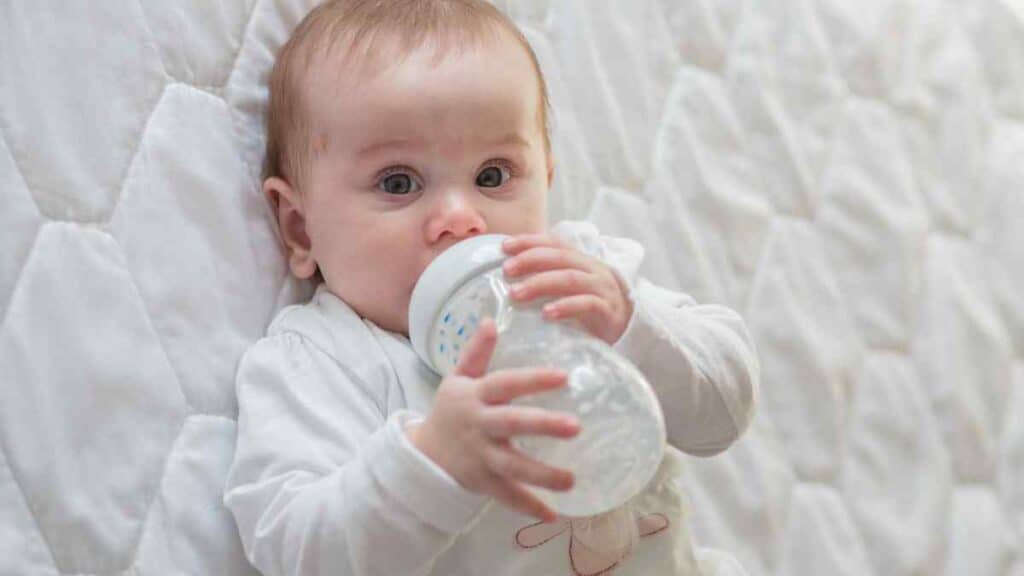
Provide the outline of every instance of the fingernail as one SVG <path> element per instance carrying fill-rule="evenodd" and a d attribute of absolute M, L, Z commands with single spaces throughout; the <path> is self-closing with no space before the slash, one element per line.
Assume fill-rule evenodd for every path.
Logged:
<path fill-rule="evenodd" d="M 548 304 L 543 307 L 543 313 L 546 317 L 551 318 L 555 318 L 560 314 L 557 308 L 552 304 Z"/>
<path fill-rule="evenodd" d="M 505 261 L 503 265 L 503 269 L 506 274 L 514 273 L 518 266 L 516 261 L 510 259 Z"/>
<path fill-rule="evenodd" d="M 510 288 L 510 294 L 513 298 L 517 298 L 521 296 L 523 292 L 523 288 L 517 285 Z"/>

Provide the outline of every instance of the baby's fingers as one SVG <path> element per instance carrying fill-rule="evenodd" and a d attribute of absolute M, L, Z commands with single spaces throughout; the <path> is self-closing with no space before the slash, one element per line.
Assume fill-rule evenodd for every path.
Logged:
<path fill-rule="evenodd" d="M 516 482 L 496 477 L 496 482 L 491 486 L 489 491 L 494 498 L 509 508 L 524 514 L 535 517 L 545 522 L 554 522 L 557 518 L 557 514 L 549 507 L 524 487 Z"/>
<path fill-rule="evenodd" d="M 510 237 L 503 242 L 502 246 L 503 250 L 506 254 L 511 256 L 532 248 L 541 247 L 564 248 L 569 247 L 567 243 L 558 238 L 546 233 L 540 234 L 527 234 Z"/>
<path fill-rule="evenodd" d="M 543 313 L 548 319 L 584 316 L 597 316 L 606 317 L 611 315 L 608 303 L 600 297 L 589 294 L 582 294 L 565 298 L 546 304 L 543 308 Z"/>
<path fill-rule="evenodd" d="M 568 381 L 567 375 L 564 371 L 553 369 L 519 368 L 497 371 L 489 375 L 479 388 L 480 398 L 485 404 L 503 404 L 521 396 L 557 389 L 566 385 Z"/>
<path fill-rule="evenodd" d="M 507 258 L 502 266 L 504 272 L 507 277 L 513 277 L 547 271 L 563 269 L 574 269 L 584 271 L 591 271 L 594 266 L 586 255 L 574 250 L 541 246 L 524 251 L 513 257 Z"/>
<path fill-rule="evenodd" d="M 571 438 L 579 432 L 579 422 L 574 416 L 534 407 L 510 405 L 500 405 L 486 408 L 481 417 L 481 429 L 488 435 L 496 439 L 505 439 L 517 435 L 535 435 L 552 436 L 562 438 Z"/>
<path fill-rule="evenodd" d="M 486 317 L 480 324 L 477 330 L 461 352 L 458 362 L 453 371 L 457 375 L 466 376 L 472 378 L 478 378 L 484 375 L 497 342 L 497 333 L 496 326 L 493 320 Z"/>
<path fill-rule="evenodd" d="M 596 276 L 590 273 L 573 269 L 561 269 L 557 270 L 539 273 L 511 286 L 509 294 L 512 300 L 519 302 L 527 302 L 540 297 L 567 297 L 582 294 L 600 295 L 603 291 Z"/>
<path fill-rule="evenodd" d="M 485 460 L 488 466 L 493 473 L 507 480 L 511 480 L 541 487 L 556 491 L 565 491 L 571 489 L 574 484 L 574 476 L 572 472 L 567 470 L 556 468 L 533 459 L 507 444 L 492 447 L 485 454 Z"/>

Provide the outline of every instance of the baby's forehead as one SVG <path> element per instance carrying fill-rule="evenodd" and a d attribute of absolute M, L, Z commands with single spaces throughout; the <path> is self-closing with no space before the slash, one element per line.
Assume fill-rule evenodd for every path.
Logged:
<path fill-rule="evenodd" d="M 444 90 L 445 82 L 457 86 L 467 78 L 460 62 L 474 61 L 475 73 L 487 68 L 488 83 L 493 85 L 492 102 L 513 103 L 529 111 L 539 112 L 544 105 L 542 82 L 530 59 L 530 53 L 508 33 L 457 45 L 452 38 L 426 38 L 418 45 L 403 45 L 400 40 L 379 38 L 372 44 L 361 45 L 351 40 L 335 44 L 312 59 L 304 76 L 304 101 L 307 113 L 313 116 L 333 111 L 358 109 L 359 105 L 390 104 L 398 112 L 409 104 L 421 104 L 425 96 L 445 95 L 448 102 L 470 99 L 473 94 L 462 94 L 453 89 Z M 388 101 L 397 96 L 405 99 Z"/>
<path fill-rule="evenodd" d="M 412 36 L 404 34 L 402 30 L 383 29 L 370 32 L 360 29 L 342 30 L 320 40 L 312 49 L 307 66 L 306 80 L 313 81 L 317 78 L 331 78 L 335 76 L 357 85 L 362 81 L 374 79 L 411 59 L 417 59 L 435 67 L 446 59 L 469 52 L 501 50 L 521 52 L 525 58 L 529 58 L 528 49 L 520 43 L 514 35 L 497 24 L 480 22 L 476 27 L 457 33 L 447 29 L 420 33 Z"/>

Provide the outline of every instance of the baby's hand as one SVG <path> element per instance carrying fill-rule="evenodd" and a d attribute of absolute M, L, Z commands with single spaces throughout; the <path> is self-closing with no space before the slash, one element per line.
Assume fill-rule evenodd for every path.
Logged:
<path fill-rule="evenodd" d="M 610 344 L 615 343 L 625 331 L 633 312 L 633 306 L 618 278 L 609 266 L 546 234 L 516 236 L 505 241 L 502 248 L 509 257 L 505 262 L 503 270 L 507 278 L 532 274 L 532 276 L 514 285 L 510 295 L 516 302 L 526 302 L 539 297 L 552 297 L 556 299 L 542 307 L 544 316 L 550 320 L 572 318 L 578 320 L 588 332 Z"/>
<path fill-rule="evenodd" d="M 556 520 L 557 514 L 525 488 L 524 483 L 561 491 L 570 489 L 575 481 L 571 472 L 546 465 L 527 456 L 510 444 L 510 438 L 517 435 L 543 435 L 565 438 L 576 436 L 580 425 L 574 416 L 530 407 L 508 405 L 509 401 L 520 396 L 559 388 L 567 385 L 567 374 L 557 370 L 536 368 L 500 370 L 484 375 L 496 344 L 497 334 L 493 320 L 485 319 L 465 348 L 454 371 L 442 381 L 430 412 L 420 425 L 408 428 L 406 432 L 413 445 L 445 470 L 461 485 L 468 490 L 489 495 L 511 508 L 548 522 Z"/>

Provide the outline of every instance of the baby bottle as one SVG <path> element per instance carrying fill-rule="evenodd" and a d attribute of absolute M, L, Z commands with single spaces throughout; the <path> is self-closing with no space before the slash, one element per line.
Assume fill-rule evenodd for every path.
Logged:
<path fill-rule="evenodd" d="M 506 235 L 480 235 L 459 242 L 438 256 L 426 269 L 416 284 L 411 298 L 409 316 L 410 339 L 418 356 L 438 374 L 445 376 L 456 366 L 460 353 L 484 317 L 494 318 L 499 338 L 487 370 L 533 366 L 551 366 L 568 373 L 568 384 L 561 389 L 518 397 L 513 403 L 573 414 L 580 421 L 580 433 L 570 439 L 536 436 L 515 436 L 512 441 L 524 453 L 547 464 L 572 471 L 576 480 L 572 489 L 563 493 L 532 486 L 537 496 L 559 514 L 569 517 L 591 516 L 611 510 L 626 502 L 647 484 L 660 464 L 665 447 L 665 427 L 657 398 L 639 370 L 608 345 L 570 321 L 547 321 L 542 315 L 543 301 L 516 304 L 508 297 L 510 285 L 500 268 L 505 257 L 501 244 Z"/>

